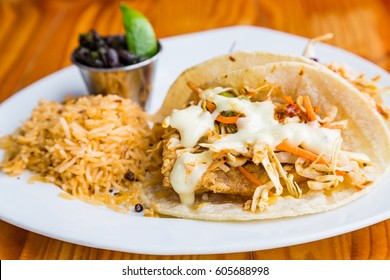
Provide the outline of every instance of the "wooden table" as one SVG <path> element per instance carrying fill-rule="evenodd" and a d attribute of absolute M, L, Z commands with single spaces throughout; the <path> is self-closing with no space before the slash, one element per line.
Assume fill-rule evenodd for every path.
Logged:
<path fill-rule="evenodd" d="M 385 69 L 390 70 L 390 0 L 293 0 L 289 1 L 261 0 L 135 0 L 129 2 L 132 6 L 141 11 L 150 19 L 159 38 L 232 25 L 253 25 L 262 26 L 308 37 L 313 37 L 332 31 L 336 37 L 329 43 L 367 58 Z M 94 28 L 103 34 L 118 33 L 123 31 L 118 5 L 119 1 L 91 0 L 0 0 L 0 102 L 22 88 L 43 77 L 70 64 L 69 55 L 76 45 L 78 34 Z M 7 259 L 390 259 L 390 219 L 369 227 L 339 236 L 305 244 L 276 249 L 243 253 L 218 255 L 162 256 L 139 255 L 84 247 L 45 237 L 16 227 L 0 221 L 0 259 Z"/>

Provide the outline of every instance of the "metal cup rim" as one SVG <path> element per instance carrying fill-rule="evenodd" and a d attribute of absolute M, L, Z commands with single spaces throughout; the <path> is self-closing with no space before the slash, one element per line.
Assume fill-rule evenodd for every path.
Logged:
<path fill-rule="evenodd" d="M 154 56 L 136 64 L 134 64 L 126 66 L 110 68 L 98 68 L 85 65 L 80 63 L 75 60 L 74 56 L 74 52 L 72 53 L 71 58 L 72 63 L 79 67 L 80 68 L 90 71 L 97 72 L 110 72 L 125 71 L 134 70 L 150 64 L 156 61 L 160 56 L 163 49 L 161 43 L 157 40 L 158 46 L 158 51 Z"/>

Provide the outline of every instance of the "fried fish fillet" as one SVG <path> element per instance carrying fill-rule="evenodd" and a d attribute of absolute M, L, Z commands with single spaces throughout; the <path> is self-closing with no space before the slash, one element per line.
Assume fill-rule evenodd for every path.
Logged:
<path fill-rule="evenodd" d="M 231 194 L 251 197 L 252 196 L 257 186 L 251 182 L 236 168 L 232 168 L 227 172 L 217 168 L 213 170 L 208 170 L 203 176 L 196 186 L 195 191 L 198 192 L 205 192 L 210 191 L 216 193 Z M 163 163 L 161 171 L 164 177 L 163 180 L 163 184 L 165 187 L 172 188 L 170 181 L 170 175 L 177 157 L 175 148 L 170 148 L 168 144 L 168 140 L 165 140 L 163 147 Z M 252 163 L 245 164 L 245 169 L 260 181 L 266 183 L 268 179 L 266 174 L 263 168 Z M 178 138 L 178 135 L 174 135 L 170 137 Z"/>

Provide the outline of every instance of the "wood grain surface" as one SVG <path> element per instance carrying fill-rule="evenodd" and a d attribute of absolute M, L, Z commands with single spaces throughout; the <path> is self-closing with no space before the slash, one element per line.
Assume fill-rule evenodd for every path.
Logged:
<path fill-rule="evenodd" d="M 282 1 L 264 0 L 135 0 L 127 2 L 145 14 L 151 21 L 159 38 L 232 25 L 253 25 L 266 27 L 308 37 L 312 37 L 332 31 L 336 35 L 330 43 L 368 59 L 389 71 L 390 67 L 390 1 L 384 0 L 288 0 Z M 118 7 L 119 1 L 99 0 L 0 0 L 0 102 L 35 81 L 70 64 L 69 57 L 72 50 L 76 47 L 78 34 L 94 27 L 102 34 L 111 34 L 124 32 Z M 390 259 L 390 219 L 369 227 L 335 237 L 310 243 L 276 249 L 234 254 L 175 256 L 164 256 L 142 255 L 103 250 L 80 246 L 42 236 L 0 221 L 0 259 Z"/>

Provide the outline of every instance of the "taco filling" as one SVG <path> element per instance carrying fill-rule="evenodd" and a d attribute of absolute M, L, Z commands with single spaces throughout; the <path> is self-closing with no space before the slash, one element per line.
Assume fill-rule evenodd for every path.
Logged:
<path fill-rule="evenodd" d="M 327 68 L 334 72 L 338 74 L 344 79 L 351 83 L 355 88 L 361 92 L 368 102 L 385 120 L 389 120 L 389 110 L 385 105 L 384 107 L 382 96 L 388 95 L 390 88 L 388 87 L 381 87 L 377 84 L 381 77 L 377 76 L 371 79 L 367 77 L 362 73 L 358 74 L 346 65 L 335 63 L 331 63 L 326 65 Z"/>
<path fill-rule="evenodd" d="M 379 86 L 378 81 L 382 78 L 378 75 L 373 78 L 369 78 L 363 73 L 358 74 L 354 71 L 348 66 L 340 63 L 333 62 L 331 63 L 324 63 L 323 65 L 340 76 L 347 81 L 361 93 L 367 101 L 385 120 L 389 120 L 389 109 L 384 106 L 382 96 L 388 94 L 390 87 L 383 87 Z M 311 59 L 318 62 L 318 58 L 316 58 L 316 53 L 314 47 L 316 43 L 334 38 L 332 33 L 328 33 L 317 37 L 310 40 L 305 48 L 303 52 L 303 56 Z"/>
<path fill-rule="evenodd" d="M 163 155 L 164 159 L 162 170 L 164 176 L 163 185 L 174 190 L 179 196 L 182 204 L 193 205 L 196 193 L 211 193 L 237 195 L 245 198 L 244 210 L 254 212 L 264 211 L 277 197 L 293 197 L 298 199 L 308 191 L 329 192 L 342 186 L 359 190 L 364 188 L 375 180 L 380 171 L 366 154 L 342 149 L 343 140 L 342 131 L 348 129 L 348 120 L 336 120 L 337 108 L 333 107 L 324 113 L 320 104 L 312 104 L 309 95 L 299 95 L 295 99 L 288 95 L 272 98 L 273 87 L 269 84 L 265 83 L 255 90 L 244 85 L 237 88 L 229 87 L 211 87 L 203 90 L 190 84 L 197 97 L 183 109 L 175 111 L 163 121 L 163 127 L 168 129 L 164 137 Z M 254 97 L 261 92 L 269 97 L 260 102 Z"/>

